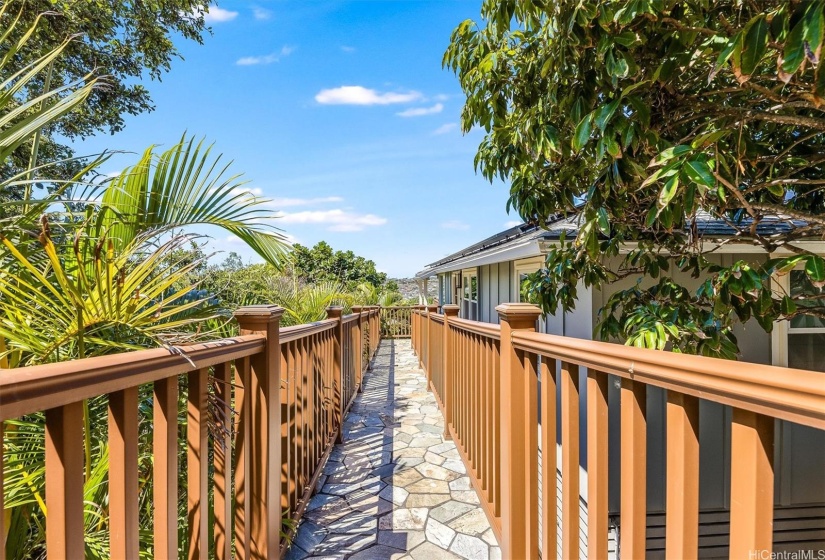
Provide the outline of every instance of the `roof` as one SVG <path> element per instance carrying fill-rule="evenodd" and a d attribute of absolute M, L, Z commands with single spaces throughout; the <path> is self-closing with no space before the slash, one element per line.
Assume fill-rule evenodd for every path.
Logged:
<path fill-rule="evenodd" d="M 419 278 L 428 277 L 438 273 L 469 267 L 536 256 L 542 254 L 541 241 L 558 241 L 564 231 L 569 239 L 577 235 L 581 219 L 581 214 L 574 214 L 566 217 L 554 216 L 544 228 L 532 224 L 526 223 L 510 228 L 427 265 L 424 269 L 415 275 Z M 732 237 L 738 232 L 724 220 L 716 218 L 705 212 L 698 212 L 696 226 L 700 237 L 719 238 Z M 764 236 L 782 234 L 805 225 L 804 221 L 775 216 L 763 218 L 757 226 L 757 234 Z M 741 222 L 746 227 L 750 220 Z"/>

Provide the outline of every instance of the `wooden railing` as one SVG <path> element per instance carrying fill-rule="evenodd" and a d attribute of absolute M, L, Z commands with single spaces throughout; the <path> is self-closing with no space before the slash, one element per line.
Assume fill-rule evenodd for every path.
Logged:
<path fill-rule="evenodd" d="M 272 558 L 281 554 L 281 514 L 297 519 L 302 514 L 331 447 L 341 439 L 342 421 L 379 342 L 379 308 L 354 309 L 354 314 L 342 316 L 342 308 L 330 308 L 327 321 L 279 329 L 283 309 L 271 305 L 240 308 L 235 315 L 242 331 L 239 337 L 169 350 L 157 349 L 0 371 L 0 434 L 5 421 L 45 411 L 46 551 L 50 559 L 84 558 L 84 465 L 83 402 L 88 399 L 108 395 L 109 484 L 108 523 L 112 558 L 138 558 L 139 526 L 152 526 L 154 558 L 177 558 L 179 547 L 188 552 L 188 557 L 226 559 L 235 558 Z M 152 472 L 140 475 L 153 480 L 152 508 L 138 504 L 138 424 L 142 420 L 138 389 L 152 385 Z M 185 485 L 179 488 L 179 376 L 186 374 Z M 187 542 L 179 546 L 178 496 L 183 487 L 186 494 L 186 518 L 183 530 Z M 5 545 L 0 538 L 0 559 L 5 558 Z M 0 476 L 0 512 L 4 493 Z M 152 510 L 153 522 L 141 518 Z M 214 496 L 210 513 L 209 494 Z"/>
<path fill-rule="evenodd" d="M 411 338 L 411 318 L 412 306 L 394 306 L 392 307 L 382 307 L 380 316 L 381 324 L 381 334 L 382 338 Z"/>
<path fill-rule="evenodd" d="M 729 558 L 769 557 L 772 549 L 774 493 L 773 448 L 775 418 L 825 430 L 825 373 L 721 360 L 536 333 L 539 309 L 529 304 L 505 304 L 498 307 L 501 326 L 457 319 L 458 306 L 444 305 L 444 316 L 417 308 L 413 315 L 413 345 L 430 377 L 437 367 L 423 356 L 432 355 L 434 340 L 427 334 L 443 322 L 441 361 L 443 388 L 432 383 L 447 424 L 447 434 L 454 439 L 506 558 L 558 558 L 557 541 L 561 542 L 560 558 L 580 557 L 579 416 L 587 414 L 587 529 L 587 557 L 608 558 L 608 373 L 621 378 L 621 469 L 620 548 L 622 558 L 644 558 L 646 553 L 646 385 L 667 389 L 666 432 L 666 557 L 671 558 L 697 558 L 699 553 L 699 398 L 733 407 L 730 448 L 731 466 Z M 586 411 L 579 410 L 579 368 L 587 368 Z M 562 479 L 561 526 L 557 521 L 557 473 Z M 541 404 L 541 447 L 538 440 L 538 400 Z M 556 442 L 561 441 L 561 465 L 557 465 Z M 540 468 L 537 449 L 543 449 Z M 561 409 L 556 410 L 558 389 Z"/>

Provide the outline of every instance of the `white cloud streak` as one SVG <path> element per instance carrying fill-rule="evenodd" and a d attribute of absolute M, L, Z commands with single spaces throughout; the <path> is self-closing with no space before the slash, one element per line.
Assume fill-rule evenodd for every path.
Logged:
<path fill-rule="evenodd" d="M 456 123 L 448 123 L 441 126 L 432 132 L 435 135 L 441 135 L 449 133 L 458 127 Z"/>
<path fill-rule="evenodd" d="M 440 226 L 444 229 L 458 230 L 465 231 L 470 229 L 470 226 L 467 224 L 458 220 L 450 220 L 452 221 L 443 222 Z"/>
<path fill-rule="evenodd" d="M 305 206 L 328 203 L 342 202 L 344 198 L 337 196 L 327 196 L 329 197 L 305 198 L 290 198 L 286 197 L 278 198 L 273 198 L 268 205 L 278 208 L 288 207 Z"/>
<path fill-rule="evenodd" d="M 403 103 L 407 103 L 419 100 L 422 96 L 420 92 L 412 91 L 403 93 L 397 92 L 380 92 L 360 86 L 343 86 L 341 87 L 321 90 L 315 97 L 316 101 L 321 104 L 338 105 L 359 105 L 363 106 L 378 105 L 385 105 Z"/>
<path fill-rule="evenodd" d="M 351 46 L 344 45 L 340 47 L 343 52 L 348 53 L 352 53 L 356 51 L 356 48 Z"/>
<path fill-rule="evenodd" d="M 521 225 L 525 222 L 518 220 L 513 220 L 505 222 L 504 227 L 509 229 L 510 228 Z"/>
<path fill-rule="evenodd" d="M 282 213 L 279 218 L 279 223 L 290 224 L 324 225 L 328 231 L 339 232 L 355 232 L 362 231 L 368 227 L 381 226 L 387 224 L 387 219 L 373 214 L 361 214 L 341 209 L 332 209 L 330 210 L 304 211 L 289 213 Z"/>
<path fill-rule="evenodd" d="M 257 6 L 252 8 L 254 18 L 261 21 L 265 20 L 269 20 L 272 16 L 272 12 L 269 10 Z"/>
<path fill-rule="evenodd" d="M 442 103 L 437 103 L 430 107 L 424 107 L 410 108 L 395 114 L 401 117 L 413 117 L 430 115 L 435 114 L 441 113 L 444 107 Z"/>
<path fill-rule="evenodd" d="M 215 6 L 210 6 L 207 12 L 203 12 L 204 21 L 207 23 L 220 23 L 234 20 L 238 16 L 238 12 L 228 10 Z"/>
<path fill-rule="evenodd" d="M 240 66 L 265 65 L 274 63 L 291 54 L 296 48 L 284 45 L 279 52 L 261 56 L 251 56 L 243 57 L 237 60 L 236 64 Z"/>

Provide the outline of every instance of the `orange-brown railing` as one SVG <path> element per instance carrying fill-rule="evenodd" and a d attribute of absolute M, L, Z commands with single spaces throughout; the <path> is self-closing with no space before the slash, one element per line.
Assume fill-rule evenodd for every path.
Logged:
<path fill-rule="evenodd" d="M 444 316 L 437 314 L 431 314 L 428 326 L 428 362 L 425 368 L 428 379 L 428 386 L 433 392 L 437 399 L 440 400 L 444 392 L 443 365 L 443 344 Z"/>
<path fill-rule="evenodd" d="M 379 309 L 370 307 L 342 317 L 342 308 L 330 308 L 327 321 L 279 329 L 283 309 L 271 305 L 240 308 L 235 315 L 242 331 L 239 337 L 169 350 L 157 349 L 2 371 L 0 375 L 0 434 L 5 421 L 45 410 L 46 550 L 49 558 L 84 558 L 84 467 L 83 400 L 108 395 L 110 555 L 114 558 L 138 558 L 139 526 L 153 526 L 153 557 L 177 559 L 179 547 L 188 551 L 188 558 L 232 559 L 232 550 L 237 558 L 270 558 L 279 556 L 282 513 L 296 519 L 302 514 L 333 443 L 341 438 L 342 421 L 379 342 Z M 142 420 L 138 388 L 149 383 L 153 389 L 152 472 L 138 473 L 138 424 Z M 178 544 L 179 449 L 179 376 L 186 374 L 185 486 L 187 510 L 184 547 Z M 153 479 L 152 508 L 138 507 L 138 475 Z M 140 518 L 153 510 L 152 524 Z M 0 559 L 5 557 L 5 545 L 0 538 Z M 2 512 L 3 481 L 0 477 L 0 508 Z M 214 496 L 210 513 L 209 494 Z"/>
<path fill-rule="evenodd" d="M 557 558 L 557 540 L 561 542 L 561 558 L 580 557 L 579 415 L 587 415 L 587 525 L 587 556 L 600 559 L 608 557 L 608 373 L 621 378 L 620 416 L 621 464 L 620 548 L 622 557 L 644 558 L 646 553 L 646 385 L 667 389 L 666 430 L 666 557 L 695 559 L 699 553 L 699 398 L 733 407 L 731 438 L 731 497 L 729 558 L 768 557 L 772 549 L 774 493 L 773 447 L 775 418 L 825 430 L 825 373 L 691 356 L 537 333 L 538 307 L 526 304 L 499 305 L 500 326 L 457 319 L 458 306 L 444 306 L 444 317 L 417 309 L 413 346 L 422 358 L 434 340 L 426 335 L 433 326 L 443 320 L 442 361 L 444 388 L 438 400 L 446 419 L 447 431 L 456 443 L 506 558 Z M 587 368 L 586 410 L 579 410 L 579 368 Z M 557 521 L 557 477 L 562 473 L 561 526 Z M 538 401 L 541 405 L 541 447 L 538 440 Z M 556 442 L 561 441 L 561 465 L 557 465 Z M 422 359 L 422 366 L 434 371 L 432 363 Z M 538 448 L 543 449 L 539 468 Z M 561 394 L 557 411 L 557 389 Z"/>

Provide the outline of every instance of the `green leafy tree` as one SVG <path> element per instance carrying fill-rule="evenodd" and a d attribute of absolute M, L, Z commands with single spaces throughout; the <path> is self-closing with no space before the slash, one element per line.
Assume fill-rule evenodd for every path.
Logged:
<path fill-rule="evenodd" d="M 0 179 L 0 194 L 19 187 L 24 194 L 22 200 L 4 199 L 0 216 L 0 368 L 66 360 L 189 341 L 211 334 L 197 330 L 203 320 L 217 316 L 213 299 L 198 291 L 195 276 L 205 257 L 179 229 L 198 224 L 221 227 L 239 237 L 269 262 L 280 265 L 287 245 L 271 223 L 275 213 L 261 208 L 262 201 L 243 193 L 242 182 L 205 147 L 185 138 L 165 152 L 148 149 L 135 165 L 104 185 L 84 182 L 85 172 L 92 172 L 103 161 L 98 158 L 69 180 L 50 178 L 51 162 L 28 167 Z M 0 44 L 7 48 L 0 57 L 0 160 L 4 166 L 20 146 L 35 143 L 40 130 L 49 128 L 61 117 L 81 111 L 99 81 L 89 76 L 30 98 L 25 95 L 28 85 L 64 56 L 71 42 L 35 51 L 31 61 L 15 66 L 11 61 L 37 40 L 38 20 L 30 24 L 21 16 L 9 18 L 7 3 L 0 6 Z M 7 422 L 3 440 L 4 495 L 3 530 L 8 558 L 44 558 L 46 512 L 44 498 L 44 414 L 35 414 Z M 105 431 L 106 397 L 84 401 L 84 525 L 87 558 L 108 558 L 108 445 Z M 141 388 L 141 413 L 139 471 L 141 504 L 150 504 L 151 488 L 151 393 L 148 386 Z M 139 520 L 142 556 L 151 555 L 151 514 L 145 509 Z M 33 197 L 32 183 L 39 180 L 50 185 L 42 199 Z M 181 509 L 181 526 L 185 525 L 185 509 Z"/>
<path fill-rule="evenodd" d="M 97 2 L 70 0 L 8 0 L 1 15 L 3 26 L 12 30 L 4 40 L 18 41 L 28 29 L 35 28 L 30 38 L 6 63 L 17 69 L 31 60 L 63 44 L 64 55 L 52 61 L 45 71 L 30 79 L 21 93 L 23 99 L 33 99 L 56 87 L 84 79 L 90 71 L 105 78 L 106 87 L 95 89 L 88 98 L 83 110 L 73 113 L 71 119 L 56 119 L 50 122 L 36 142 L 37 161 L 64 161 L 59 168 L 53 168 L 50 177 L 72 177 L 82 166 L 82 162 L 70 159 L 74 150 L 60 138 L 80 138 L 104 131 L 114 133 L 123 129 L 125 115 L 135 115 L 154 109 L 153 103 L 143 77 L 159 80 L 171 67 L 172 61 L 181 56 L 172 38 L 181 38 L 201 42 L 207 29 L 203 16 L 211 0 L 167 0 L 147 2 L 112 0 Z M 0 176 L 7 177 L 27 168 L 32 156 L 32 141 L 1 161 Z M 18 200 L 23 194 L 19 191 L 1 193 L 8 199 L 14 194 Z M 20 18 L 21 25 L 12 28 L 8 22 Z M 64 45 L 69 38 L 75 39 Z"/>
<path fill-rule="evenodd" d="M 824 30 L 823 1 L 577 0 L 484 0 L 481 25 L 468 20 L 456 27 L 443 62 L 458 75 L 466 97 L 461 120 L 465 132 L 478 125 L 487 132 L 476 153 L 476 166 L 487 179 L 499 178 L 510 182 L 509 204 L 526 220 L 543 225 L 554 215 L 580 215 L 577 239 L 561 241 L 548 255 L 546 268 L 531 277 L 529 289 L 548 313 L 574 308 L 578 281 L 609 291 L 612 282 L 636 275 L 650 279 L 629 290 L 615 290 L 602 312 L 598 333 L 604 338 L 618 337 L 640 346 L 731 357 L 738 353 L 732 325 L 753 318 L 767 331 L 775 321 L 804 313 L 825 318 L 825 261 L 801 242 L 825 239 L 825 65 L 821 61 Z M 741 260 L 724 265 L 709 256 L 715 247 L 704 242 L 699 224 L 715 219 L 733 232 L 728 243 L 762 247 L 767 254 L 782 250 L 778 258 Z M 796 294 L 772 293 L 770 277 L 802 266 L 816 291 Z M 688 289 L 679 279 L 686 275 L 704 279 L 699 289 Z"/>
<path fill-rule="evenodd" d="M 335 251 L 328 243 L 321 241 L 310 249 L 299 244 L 293 246 L 292 261 L 295 273 L 298 277 L 310 284 L 325 281 L 339 282 L 351 289 L 361 282 L 366 282 L 377 288 L 383 285 L 387 279 L 386 274 L 377 271 L 374 261 L 356 255 L 351 251 Z"/>

